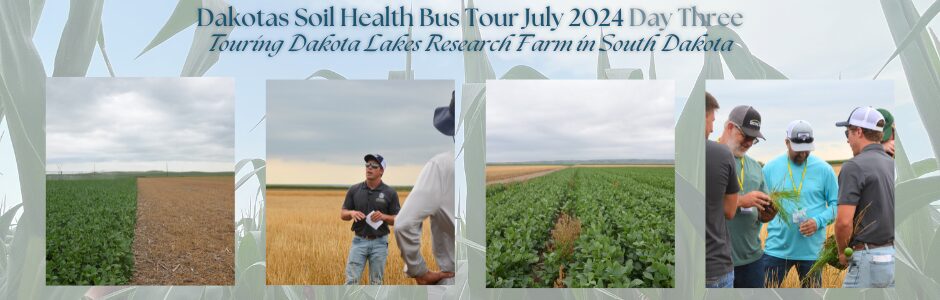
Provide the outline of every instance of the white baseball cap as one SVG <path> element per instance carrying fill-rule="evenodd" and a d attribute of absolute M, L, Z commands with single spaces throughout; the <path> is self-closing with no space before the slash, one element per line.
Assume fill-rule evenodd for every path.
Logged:
<path fill-rule="evenodd" d="M 810 124 L 806 121 L 802 120 L 795 120 L 790 123 L 787 128 L 787 138 L 790 142 L 790 146 L 793 150 L 798 152 L 815 150 L 814 144 L 813 131 Z"/>
<path fill-rule="evenodd" d="M 854 126 L 877 131 L 882 131 L 884 126 L 877 126 L 879 121 L 884 121 L 884 118 L 880 112 L 871 107 L 857 107 L 852 112 L 847 121 L 837 122 L 835 125 L 839 127 Z"/>

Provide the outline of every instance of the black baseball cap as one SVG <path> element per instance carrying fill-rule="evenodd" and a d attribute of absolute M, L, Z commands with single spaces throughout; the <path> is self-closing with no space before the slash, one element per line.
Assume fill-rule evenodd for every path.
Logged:
<path fill-rule="evenodd" d="M 742 105 L 736 107 L 730 112 L 728 120 L 742 129 L 743 133 L 747 136 L 760 138 L 766 140 L 760 131 L 761 123 L 761 115 L 751 106 Z"/>

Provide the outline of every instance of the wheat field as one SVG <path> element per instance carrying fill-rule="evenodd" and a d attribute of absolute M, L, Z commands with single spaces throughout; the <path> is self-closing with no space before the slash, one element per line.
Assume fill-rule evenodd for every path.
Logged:
<path fill-rule="evenodd" d="M 822 288 L 841 288 L 846 273 L 845 270 L 840 270 L 828 265 L 824 267 L 822 274 Z M 795 267 L 792 267 L 789 271 L 781 284 L 779 288 L 801 288 L 800 280 Z M 764 224 L 760 233 L 761 245 L 763 247 L 767 237 L 767 225 Z M 826 231 L 827 237 L 834 234 L 834 225 L 828 225 Z M 775 286 L 766 286 L 776 288 Z M 768 281 L 767 285 L 771 285 Z"/>
<path fill-rule="evenodd" d="M 488 165 L 485 170 L 486 178 L 486 182 L 496 181 L 516 177 L 542 172 L 560 169 L 566 167 L 561 165 Z"/>
<path fill-rule="evenodd" d="M 266 240 L 267 285 L 342 285 L 345 281 L 345 267 L 348 254 L 354 234 L 350 229 L 351 222 L 340 220 L 340 213 L 346 190 L 284 189 L 269 189 L 267 193 L 266 214 L 267 219 Z M 388 254 L 383 285 L 414 285 L 414 281 L 403 272 L 404 266 L 394 235 L 394 225 L 389 240 Z M 423 223 L 422 246 L 421 250 L 430 270 L 439 271 L 432 254 L 431 247 L 430 225 L 427 220 Z M 407 198 L 408 191 L 399 191 L 399 198 L 403 206 Z M 360 284 L 368 284 L 368 266 L 360 280 Z"/>

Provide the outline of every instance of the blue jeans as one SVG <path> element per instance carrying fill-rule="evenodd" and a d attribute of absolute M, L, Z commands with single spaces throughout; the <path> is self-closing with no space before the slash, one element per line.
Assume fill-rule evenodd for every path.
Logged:
<path fill-rule="evenodd" d="M 737 266 L 734 269 L 735 276 L 734 279 L 734 288 L 764 288 L 765 285 L 764 280 L 764 270 L 761 258 L 755 261 L 745 265 Z"/>
<path fill-rule="evenodd" d="M 855 251 L 851 257 L 843 284 L 843 288 L 883 288 L 895 286 L 894 277 L 895 268 L 894 263 L 894 256 L 895 250 L 893 246 L 875 248 L 859 250 Z"/>
<path fill-rule="evenodd" d="M 384 236 L 370 240 L 357 236 L 354 237 L 347 260 L 346 271 L 346 285 L 358 285 L 367 261 L 369 265 L 369 285 L 381 285 L 383 280 L 384 271 L 388 252 L 388 235 Z"/>
<path fill-rule="evenodd" d="M 706 278 L 706 288 L 732 288 L 735 277 L 734 271 L 733 270 L 724 275 L 719 276 L 715 278 Z"/>
<path fill-rule="evenodd" d="M 782 282 L 791 268 L 796 266 L 802 288 L 816 288 L 821 286 L 821 271 L 814 274 L 810 274 L 811 279 L 805 279 L 808 273 L 815 261 L 811 260 L 791 260 L 783 259 L 768 255 L 765 253 L 761 259 L 763 265 L 766 271 L 766 282 L 769 287 L 779 287 Z"/>

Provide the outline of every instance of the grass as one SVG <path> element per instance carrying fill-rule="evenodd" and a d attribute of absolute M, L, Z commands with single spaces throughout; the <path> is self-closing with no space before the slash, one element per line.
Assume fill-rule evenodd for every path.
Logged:
<path fill-rule="evenodd" d="M 770 193 L 769 196 L 771 199 L 771 203 L 773 207 L 777 212 L 779 216 L 784 220 L 790 220 L 791 218 L 790 212 L 786 209 L 785 202 L 795 203 L 799 203 L 798 193 L 792 190 L 778 190 Z M 786 222 L 789 224 L 791 222 Z"/>
<path fill-rule="evenodd" d="M 827 266 L 843 270 L 848 266 L 841 265 L 839 261 L 839 254 L 845 250 L 838 248 L 834 235 L 829 235 L 824 243 L 819 255 L 819 259 L 814 264 L 811 268 L 810 273 L 819 272 Z M 860 211 L 853 226 L 853 232 L 857 233 L 858 232 L 865 229 L 865 227 L 860 227 L 860 223 L 870 206 L 867 206 Z"/>

